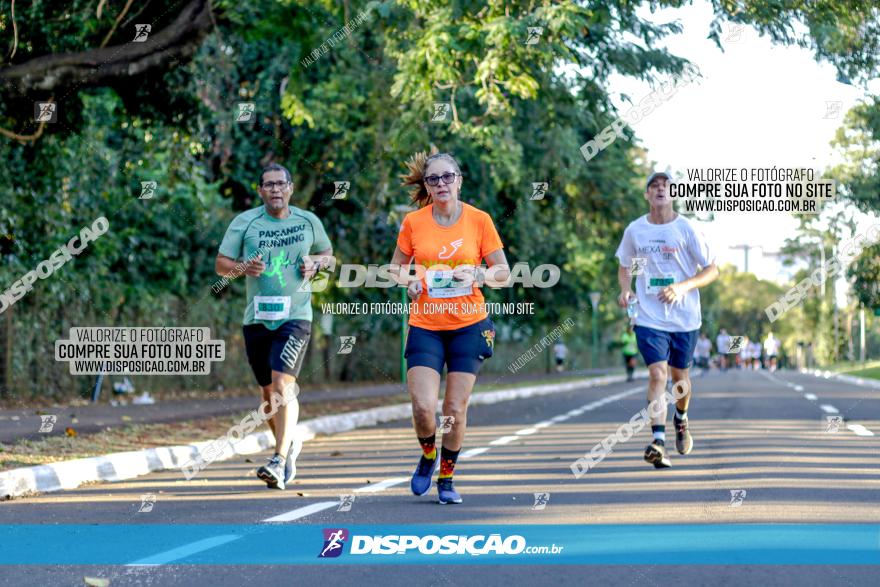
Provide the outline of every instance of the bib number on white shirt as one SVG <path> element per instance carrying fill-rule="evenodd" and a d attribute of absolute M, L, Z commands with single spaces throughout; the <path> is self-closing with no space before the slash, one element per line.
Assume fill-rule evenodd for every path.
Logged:
<path fill-rule="evenodd" d="M 288 319 L 290 313 L 291 298 L 287 296 L 254 296 L 254 313 L 255 319 L 272 321 Z"/>
<path fill-rule="evenodd" d="M 675 282 L 674 275 L 668 275 L 654 276 L 649 275 L 646 286 L 646 292 L 649 294 L 659 294 L 666 287 L 674 283 Z"/>

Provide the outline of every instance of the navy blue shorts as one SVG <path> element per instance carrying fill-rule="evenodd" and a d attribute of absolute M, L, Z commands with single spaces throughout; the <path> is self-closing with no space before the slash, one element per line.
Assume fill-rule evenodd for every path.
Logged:
<path fill-rule="evenodd" d="M 276 330 L 271 330 L 259 323 L 244 326 L 243 330 L 247 357 L 258 384 L 263 387 L 272 384 L 272 371 L 282 372 L 297 377 L 301 368 L 311 332 L 311 322 L 304 320 L 291 320 L 281 324 Z"/>
<path fill-rule="evenodd" d="M 408 369 L 418 366 L 428 367 L 442 374 L 444 363 L 449 372 L 463 372 L 477 374 L 484 360 L 492 356 L 494 347 L 495 328 L 489 317 L 472 325 L 453 330 L 435 331 L 413 326 L 409 328 L 405 353 Z"/>
<path fill-rule="evenodd" d="M 687 332 L 667 332 L 643 326 L 635 326 L 634 331 L 636 335 L 638 348 L 647 366 L 662 361 L 667 361 L 671 367 L 682 369 L 689 368 L 698 337 L 699 330 Z"/>

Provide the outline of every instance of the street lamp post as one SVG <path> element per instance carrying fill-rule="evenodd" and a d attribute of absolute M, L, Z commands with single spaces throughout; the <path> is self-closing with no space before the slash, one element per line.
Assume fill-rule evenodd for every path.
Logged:
<path fill-rule="evenodd" d="M 593 310 L 592 315 L 592 360 L 591 365 L 594 370 L 598 361 L 598 306 L 601 295 L 601 292 L 591 292 L 589 296 Z"/>

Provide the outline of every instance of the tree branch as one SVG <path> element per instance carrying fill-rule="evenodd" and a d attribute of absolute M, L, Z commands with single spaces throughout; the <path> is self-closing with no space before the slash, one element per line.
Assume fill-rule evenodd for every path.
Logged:
<path fill-rule="evenodd" d="M 35 58 L 18 65 L 0 69 L 0 79 L 9 91 L 25 94 L 30 91 L 54 91 L 71 86 L 83 87 L 108 85 L 118 78 L 135 78 L 147 71 L 192 55 L 213 27 L 210 0 L 191 0 L 174 21 L 146 41 L 90 50 L 83 52 L 47 55 Z"/>
<path fill-rule="evenodd" d="M 100 46 L 102 48 L 106 47 L 106 46 L 117 29 L 120 23 L 125 16 L 128 12 L 132 4 L 133 0 L 128 0 L 120 14 L 116 18 L 112 27 L 105 37 Z"/>

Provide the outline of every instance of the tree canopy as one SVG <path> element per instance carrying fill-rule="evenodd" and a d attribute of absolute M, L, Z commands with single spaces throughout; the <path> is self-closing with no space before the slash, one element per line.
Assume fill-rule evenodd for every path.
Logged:
<path fill-rule="evenodd" d="M 204 323 L 231 337 L 237 336 L 242 283 L 214 295 L 213 256 L 231 216 L 256 204 L 259 169 L 269 162 L 283 163 L 294 173 L 294 204 L 314 211 L 324 222 L 339 258 L 350 263 L 383 263 L 390 259 L 398 224 L 393 207 L 409 201 L 398 180 L 405 158 L 432 145 L 457 156 L 464 174 L 463 199 L 492 214 L 512 262 L 555 263 L 563 269 L 563 280 L 553 289 L 512 289 L 489 292 L 492 300 L 536 302 L 535 317 L 509 317 L 516 336 L 529 338 L 573 315 L 589 324 L 589 291 L 615 292 L 617 263 L 612 254 L 626 224 L 644 211 L 641 182 L 651 166 L 630 129 L 593 160 L 585 162 L 579 147 L 618 117 L 607 87 L 610 74 L 620 74 L 657 83 L 683 71 L 688 62 L 660 47 L 663 38 L 683 33 L 679 22 L 656 23 L 639 9 L 684 5 L 684 0 L 648 1 L 451 0 L 427 3 L 410 0 L 240 3 L 227 0 L 195 0 L 173 4 L 73 0 L 62 9 L 45 0 L 0 11 L 0 168 L 7 181 L 0 187 L 1 283 L 10 284 L 99 215 L 110 219 L 110 231 L 73 262 L 16 304 L 14 366 L 32 374 L 35 389 L 57 380 L 62 390 L 76 388 L 62 368 L 41 357 L 71 324 Z M 857 0 L 774 2 L 711 0 L 716 19 L 708 33 L 716 39 L 721 22 L 748 23 L 780 43 L 805 45 L 855 83 L 877 76 L 877 9 Z M 396 317 L 351 318 L 350 327 L 372 337 L 396 333 Z M 349 372 L 377 378 L 373 364 L 391 361 L 387 344 L 357 357 Z M 876 174 L 849 177 L 852 199 L 876 207 Z M 388 290 L 343 290 L 330 286 L 317 300 L 388 300 Z M 851 115 L 864 132 L 877 130 L 876 104 Z M 35 102 L 56 104 L 56 122 L 35 122 Z M 248 123 L 237 120 L 240 103 L 253 103 L 255 116 Z M 332 200 L 335 181 L 351 182 L 346 200 Z M 153 199 L 140 199 L 142 181 L 158 184 Z M 529 199 L 536 181 L 549 184 L 543 200 Z M 434 121 L 437 103 L 449 105 L 446 119 Z M 611 324 L 618 316 L 610 306 L 603 318 Z"/>

